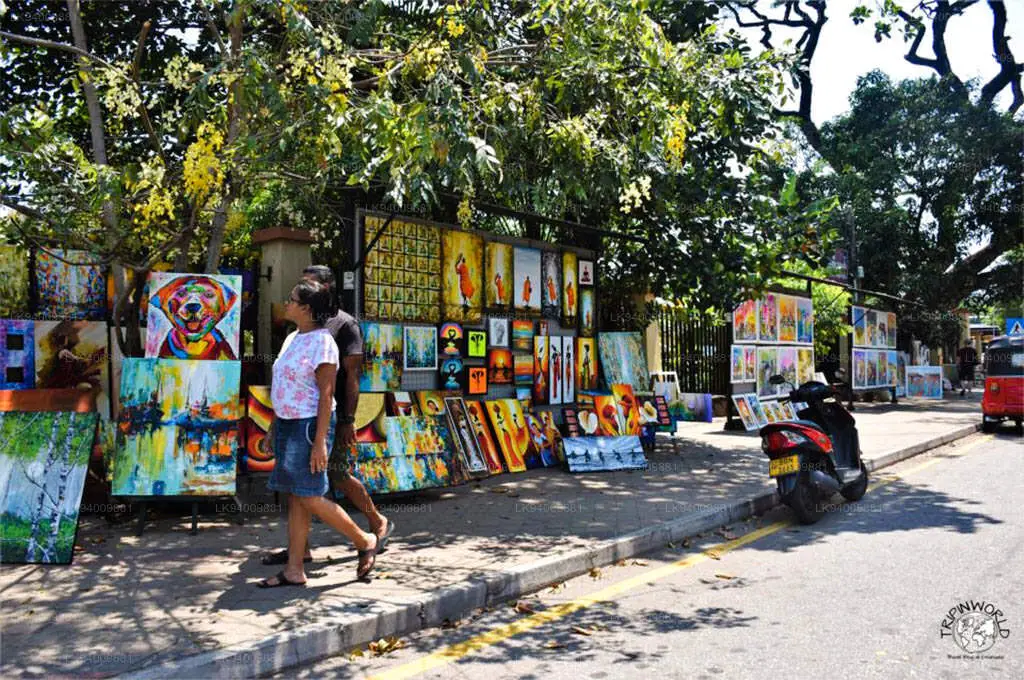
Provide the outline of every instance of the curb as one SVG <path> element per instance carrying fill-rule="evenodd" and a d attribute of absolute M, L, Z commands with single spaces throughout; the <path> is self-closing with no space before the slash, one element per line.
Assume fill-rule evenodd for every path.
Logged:
<path fill-rule="evenodd" d="M 252 642 L 162 663 L 116 676 L 125 680 L 149 680 L 190 677 L 249 678 L 271 675 L 298 665 L 308 664 L 384 637 L 404 635 L 460 618 L 473 610 L 494 605 L 588 572 L 591 568 L 603 566 L 660 548 L 669 542 L 678 541 L 767 511 L 779 503 L 778 495 L 772 491 L 744 501 L 701 507 L 701 512 L 600 542 L 594 546 L 516 566 L 505 571 L 446 587 L 408 604 L 377 604 L 358 614 L 342 613 L 330 624 L 314 624 Z M 869 473 L 975 433 L 981 426 L 972 425 L 903 449 L 892 451 L 866 462 Z"/>

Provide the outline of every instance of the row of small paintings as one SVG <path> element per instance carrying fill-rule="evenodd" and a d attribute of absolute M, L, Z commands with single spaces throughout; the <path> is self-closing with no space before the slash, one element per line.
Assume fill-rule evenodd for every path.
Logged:
<path fill-rule="evenodd" d="M 756 430 L 770 423 L 786 422 L 797 419 L 797 409 L 791 401 L 773 400 L 761 401 L 757 394 L 748 393 L 744 394 L 732 395 L 732 400 L 743 424 L 747 431 Z"/>
<path fill-rule="evenodd" d="M 814 315 L 812 299 L 773 293 L 766 293 L 760 300 L 745 300 L 734 309 L 732 317 L 733 339 L 734 343 L 787 343 L 812 344 L 814 340 Z"/>

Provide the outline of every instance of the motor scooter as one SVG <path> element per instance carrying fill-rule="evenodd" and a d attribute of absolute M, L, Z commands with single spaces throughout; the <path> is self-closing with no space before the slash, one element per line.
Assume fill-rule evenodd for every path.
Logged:
<path fill-rule="evenodd" d="M 762 449 L 769 458 L 769 475 L 776 480 L 780 497 L 794 512 L 802 524 L 811 524 L 819 520 L 825 511 L 827 500 L 838 491 L 849 501 L 858 501 L 866 492 L 868 484 L 868 471 L 862 460 L 855 420 L 836 398 L 836 392 L 833 387 L 817 381 L 808 381 L 779 400 L 806 404 L 797 413 L 798 420 L 768 424 L 761 428 Z M 774 375 L 768 381 L 774 385 L 791 385 L 780 375 Z"/>

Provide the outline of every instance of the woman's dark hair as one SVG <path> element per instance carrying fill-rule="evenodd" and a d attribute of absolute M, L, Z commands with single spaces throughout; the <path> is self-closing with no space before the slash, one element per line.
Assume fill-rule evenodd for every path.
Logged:
<path fill-rule="evenodd" d="M 316 281 L 302 280 L 294 287 L 293 291 L 299 303 L 310 307 L 313 321 L 319 326 L 323 326 L 326 321 L 333 315 L 332 296 L 329 287 Z"/>
<path fill-rule="evenodd" d="M 336 279 L 332 270 L 328 266 L 322 265 L 310 265 L 303 269 L 302 273 L 304 277 L 311 277 L 318 282 L 328 287 L 332 298 L 332 306 L 336 307 L 339 306 L 336 301 Z"/>

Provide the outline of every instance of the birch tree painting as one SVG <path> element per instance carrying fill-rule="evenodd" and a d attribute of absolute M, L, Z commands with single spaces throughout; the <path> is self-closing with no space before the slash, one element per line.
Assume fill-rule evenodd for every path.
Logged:
<path fill-rule="evenodd" d="M 0 561 L 7 563 L 38 563 L 67 564 L 71 562 L 80 505 L 97 419 L 97 413 L 17 412 L 0 412 Z"/>

